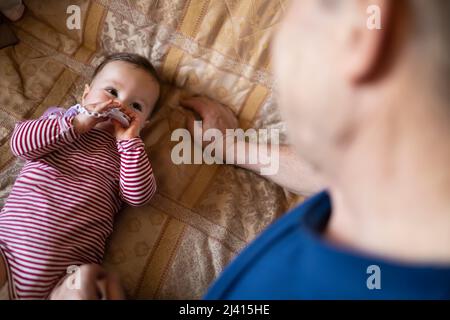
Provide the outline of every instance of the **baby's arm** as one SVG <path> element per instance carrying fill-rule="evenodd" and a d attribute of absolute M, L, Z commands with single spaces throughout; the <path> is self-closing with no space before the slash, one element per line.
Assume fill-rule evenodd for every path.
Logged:
<path fill-rule="evenodd" d="M 11 145 L 11 149 L 14 155 L 25 160 L 31 160 L 39 158 L 65 145 L 69 144 L 79 138 L 79 134 L 75 132 L 72 122 L 74 117 L 66 117 L 68 118 L 59 117 L 50 119 L 45 117 L 37 119 L 24 121 L 17 123 L 13 132 L 10 143 Z"/>
<path fill-rule="evenodd" d="M 15 127 L 11 140 L 11 148 L 14 155 L 27 160 L 31 160 L 39 158 L 53 151 L 78 139 L 84 133 L 88 131 L 98 123 L 105 120 L 107 118 L 98 118 L 91 115 L 82 114 L 78 114 L 74 117 L 65 117 L 61 114 L 55 118 L 47 118 L 47 114 L 49 110 L 42 117 L 36 120 L 31 120 L 20 122 Z M 108 100 L 90 104 L 84 106 L 88 111 L 99 113 L 107 112 L 113 108 L 117 107 L 117 103 L 112 100 Z"/>
<path fill-rule="evenodd" d="M 156 181 L 147 155 L 145 151 L 143 141 L 139 138 L 131 138 L 133 139 L 117 141 L 117 145 L 121 160 L 120 171 L 120 196 L 124 202 L 132 206 L 141 206 L 148 202 L 154 194 L 156 190 Z"/>

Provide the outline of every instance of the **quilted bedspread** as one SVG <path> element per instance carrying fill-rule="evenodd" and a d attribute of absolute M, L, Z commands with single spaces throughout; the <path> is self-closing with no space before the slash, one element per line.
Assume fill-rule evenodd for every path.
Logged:
<path fill-rule="evenodd" d="M 104 263 L 106 267 L 119 273 L 129 298 L 138 299 L 199 299 L 211 283 L 240 250 L 278 216 L 282 214 L 298 199 L 262 177 L 231 165 L 174 165 L 170 158 L 171 149 L 178 142 L 172 142 L 170 136 L 174 129 L 186 127 L 185 112 L 178 104 L 180 96 L 203 94 L 230 107 L 238 117 L 242 128 L 279 128 L 284 138 L 284 125 L 279 116 L 273 92 L 273 79 L 270 69 L 270 40 L 286 8 L 285 0 L 90 0 L 55 0 L 45 1 L 31 0 L 25 2 L 27 9 L 25 16 L 12 26 L 20 40 L 20 44 L 0 50 L 0 208 L 4 203 L 23 164 L 11 154 L 9 142 L 16 121 L 40 117 L 49 106 L 59 105 L 67 108 L 79 101 L 85 83 L 89 83 L 94 68 L 106 53 L 126 51 L 142 54 L 151 60 L 163 79 L 161 106 L 142 135 L 157 178 L 159 190 L 149 205 L 138 208 L 126 208 L 118 214 L 114 232 L 109 242 Z M 81 10 L 81 29 L 69 30 L 65 22 L 69 16 L 66 11 L 68 5 L 78 5 Z"/>

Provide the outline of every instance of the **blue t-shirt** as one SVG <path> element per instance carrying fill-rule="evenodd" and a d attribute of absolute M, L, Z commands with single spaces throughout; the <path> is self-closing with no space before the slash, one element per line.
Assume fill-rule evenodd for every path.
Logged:
<path fill-rule="evenodd" d="M 320 235 L 327 225 L 331 212 L 331 205 L 329 195 L 324 192 L 313 197 L 274 223 L 252 243 L 228 266 L 206 294 L 205 299 L 331 299 L 450 299 L 450 266 L 424 265 L 414 265 L 391 261 L 335 247 L 321 239 Z"/>

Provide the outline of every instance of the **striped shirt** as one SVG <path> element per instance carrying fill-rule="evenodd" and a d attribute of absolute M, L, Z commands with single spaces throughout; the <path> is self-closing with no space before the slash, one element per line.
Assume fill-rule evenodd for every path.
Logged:
<path fill-rule="evenodd" d="M 0 214 L 0 249 L 7 260 L 11 293 L 13 297 L 20 299 L 45 299 L 57 283 L 65 276 L 68 266 L 102 262 L 106 241 L 113 229 L 113 218 L 124 203 L 134 206 L 143 205 L 151 199 L 156 189 L 156 182 L 141 138 L 118 141 L 106 131 L 94 128 L 81 135 L 76 133 L 72 124 L 73 117 L 59 117 L 53 118 L 43 117 L 36 120 L 24 121 L 17 124 L 11 137 L 11 148 L 14 155 L 26 161 Z"/>

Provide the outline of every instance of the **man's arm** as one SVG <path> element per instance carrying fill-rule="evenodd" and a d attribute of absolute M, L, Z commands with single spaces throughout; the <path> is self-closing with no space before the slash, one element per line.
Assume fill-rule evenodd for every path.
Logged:
<path fill-rule="evenodd" d="M 295 151 L 289 145 L 279 145 L 278 148 L 272 148 L 269 144 L 268 149 L 273 157 L 278 156 L 279 162 L 279 169 L 272 175 L 266 175 L 264 177 L 294 193 L 306 196 L 313 194 L 322 189 L 324 185 L 318 176 L 308 164 L 296 155 Z M 226 129 L 236 129 L 238 125 L 238 121 L 232 111 L 227 107 L 204 97 L 193 97 L 182 101 L 181 105 L 194 111 L 198 114 L 203 122 L 203 131 L 213 128 L 220 129 L 224 134 Z M 231 162 L 238 166 L 252 171 L 261 175 L 261 169 L 268 166 L 260 161 L 267 155 L 257 153 L 262 152 L 260 147 L 244 141 L 238 141 L 235 146 L 234 157 Z M 188 117 L 187 127 L 193 134 L 195 117 L 191 113 Z M 216 149 L 219 155 L 225 155 L 229 150 L 230 146 L 223 142 L 223 150 Z M 250 158 L 259 160 L 255 163 L 251 163 Z M 242 153 L 236 152 L 239 149 L 246 151 Z"/>
<path fill-rule="evenodd" d="M 276 148 L 272 148 L 270 144 L 267 148 L 272 158 L 279 159 L 279 167 L 275 174 L 263 176 L 276 184 L 296 194 L 307 196 L 314 194 L 324 188 L 324 184 L 320 180 L 318 176 L 308 164 L 298 157 L 292 147 L 288 145 L 280 145 Z M 239 166 L 254 172 L 260 174 L 262 169 L 268 165 L 263 164 L 259 161 L 253 165 L 249 159 L 253 158 L 256 159 L 263 159 L 266 155 L 259 155 L 261 149 L 254 145 L 252 146 L 249 142 L 237 142 L 237 150 L 242 144 L 241 149 L 245 148 L 245 154 L 234 152 L 235 156 L 234 163 Z"/>

